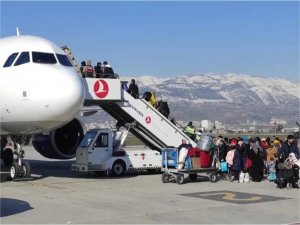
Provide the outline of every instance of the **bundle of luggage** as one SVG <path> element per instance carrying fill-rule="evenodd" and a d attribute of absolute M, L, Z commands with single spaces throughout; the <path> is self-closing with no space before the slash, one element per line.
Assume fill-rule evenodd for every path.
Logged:
<path fill-rule="evenodd" d="M 208 152 L 202 151 L 198 148 L 193 148 L 185 149 L 187 148 L 183 148 L 180 150 L 179 157 L 179 162 L 178 169 L 189 169 L 187 170 L 194 169 L 205 168 L 209 166 L 210 158 L 209 154 L 206 153 Z"/>
<path fill-rule="evenodd" d="M 286 188 L 284 187 L 290 188 L 297 187 L 298 185 L 299 174 L 300 160 L 297 159 L 294 153 L 290 153 L 288 158 L 283 162 L 279 162 L 277 165 L 278 170 L 276 183 L 278 188 Z"/>
<path fill-rule="evenodd" d="M 197 148 L 181 148 L 181 149 L 178 156 L 177 150 L 176 148 L 172 149 L 173 148 L 169 148 L 163 149 L 162 154 L 162 165 L 165 166 L 167 165 L 170 168 L 185 169 L 189 170 L 191 169 L 208 168 L 210 165 L 211 158 L 210 156 L 210 152 L 201 150 L 200 149 L 196 147 Z"/>

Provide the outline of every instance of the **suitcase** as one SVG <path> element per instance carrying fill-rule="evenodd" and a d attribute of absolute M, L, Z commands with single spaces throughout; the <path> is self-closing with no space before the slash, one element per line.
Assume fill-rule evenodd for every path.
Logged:
<path fill-rule="evenodd" d="M 194 148 L 189 148 L 188 151 L 188 156 L 193 157 L 200 157 L 200 149 L 196 147 Z"/>
<path fill-rule="evenodd" d="M 210 163 L 210 153 L 206 151 L 200 151 L 200 156 L 201 168 L 205 168 L 209 167 Z"/>
<path fill-rule="evenodd" d="M 162 150 L 162 166 L 166 166 L 166 162 L 167 162 L 167 166 L 170 167 L 176 168 L 177 166 L 177 157 L 178 159 L 177 153 L 177 149 L 175 148 L 167 148 Z M 165 157 L 167 157 L 167 161 L 166 159 Z"/>

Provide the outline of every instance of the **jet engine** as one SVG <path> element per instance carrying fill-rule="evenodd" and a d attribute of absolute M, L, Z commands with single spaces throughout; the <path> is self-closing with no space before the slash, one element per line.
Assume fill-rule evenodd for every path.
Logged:
<path fill-rule="evenodd" d="M 32 140 L 32 144 L 35 149 L 43 156 L 47 158 L 58 159 L 70 159 L 76 156 L 76 150 L 86 131 L 86 127 L 83 122 L 82 122 L 76 118 L 71 121 L 65 125 L 57 129 L 50 131 L 50 133 L 46 135 L 42 134 L 38 134 L 33 136 Z"/>

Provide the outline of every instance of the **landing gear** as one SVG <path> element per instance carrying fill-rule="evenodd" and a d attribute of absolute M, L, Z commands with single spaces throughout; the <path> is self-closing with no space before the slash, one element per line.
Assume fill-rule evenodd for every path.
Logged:
<path fill-rule="evenodd" d="M 16 155 L 16 159 L 14 160 L 13 161 L 11 165 L 8 180 L 19 180 L 30 179 L 31 177 L 31 171 L 30 164 L 22 159 L 25 157 L 25 152 L 22 147 L 25 142 L 26 139 L 22 137 L 21 140 L 21 145 L 15 142 L 13 146 L 14 146 L 14 151 L 12 152 Z M 8 139 L 10 138 L 9 136 Z"/>

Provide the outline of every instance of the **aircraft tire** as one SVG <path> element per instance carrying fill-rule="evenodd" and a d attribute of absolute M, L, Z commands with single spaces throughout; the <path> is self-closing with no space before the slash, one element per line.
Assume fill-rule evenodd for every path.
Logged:
<path fill-rule="evenodd" d="M 31 169 L 30 165 L 27 161 L 23 161 L 25 162 L 22 162 L 22 177 L 28 178 L 31 177 Z"/>
<path fill-rule="evenodd" d="M 21 168 L 20 167 L 17 162 L 13 162 L 12 166 L 11 164 L 10 173 L 10 179 L 13 180 L 18 177 L 19 177 Z"/>

